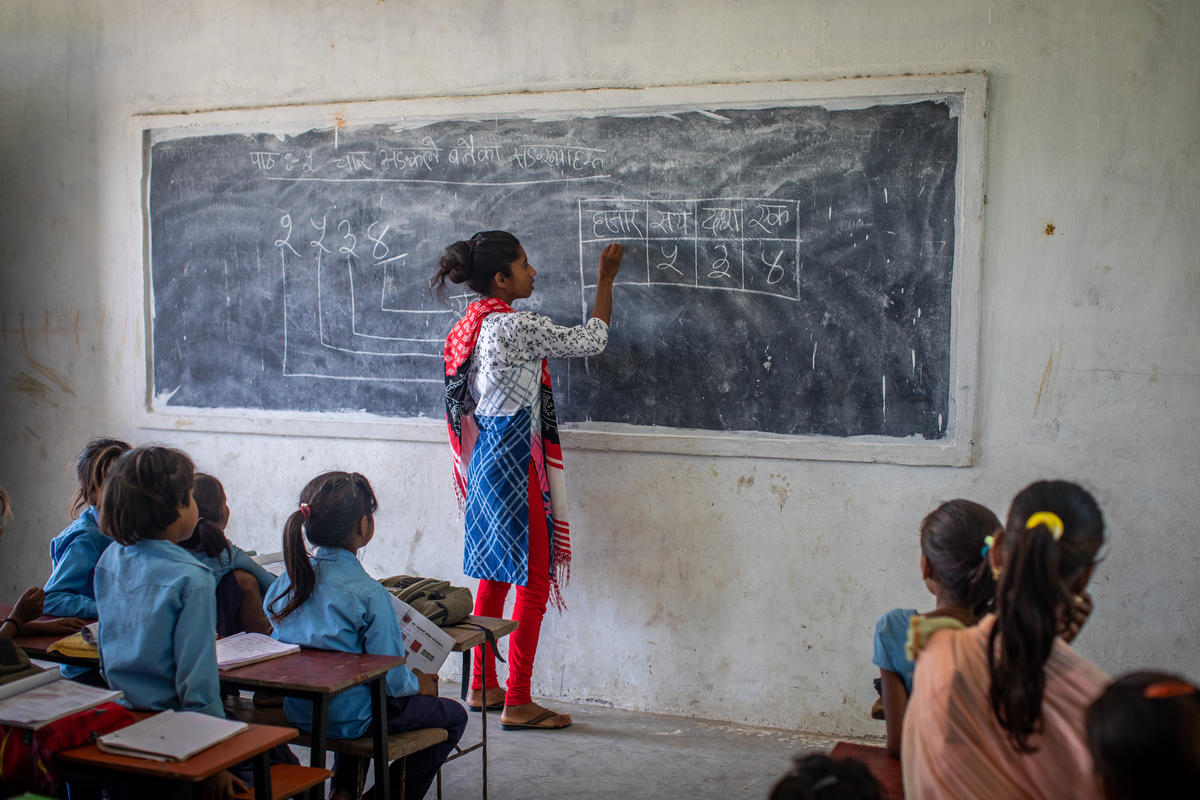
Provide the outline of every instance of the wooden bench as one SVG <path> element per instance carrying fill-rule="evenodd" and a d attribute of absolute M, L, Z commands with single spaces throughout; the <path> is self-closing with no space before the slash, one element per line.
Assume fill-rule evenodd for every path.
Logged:
<path fill-rule="evenodd" d="M 446 730 L 441 728 L 427 728 L 389 734 L 387 742 L 387 760 L 391 762 L 408 756 L 447 740 L 448 736 Z M 280 707 L 256 707 L 250 699 L 241 697 L 233 697 L 225 699 L 225 708 L 243 722 L 293 727 Z M 344 755 L 370 759 L 374 756 L 373 743 L 370 736 L 352 739 L 328 738 L 327 749 Z M 307 747 L 311 739 L 301 730 L 293 743 Z M 403 783 L 393 790 L 402 797 Z"/>
<path fill-rule="evenodd" d="M 324 783 L 332 775 L 332 771 L 328 769 L 285 764 L 275 764 L 270 767 L 271 778 L 272 800 L 284 800 L 301 795 L 311 788 Z M 233 800 L 253 800 L 255 793 L 252 788 L 233 795 Z"/>

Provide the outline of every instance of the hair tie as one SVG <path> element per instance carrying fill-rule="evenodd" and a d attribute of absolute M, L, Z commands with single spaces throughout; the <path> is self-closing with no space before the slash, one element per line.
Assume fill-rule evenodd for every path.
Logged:
<path fill-rule="evenodd" d="M 994 545 L 995 539 L 993 535 L 984 536 L 984 545 L 981 549 L 981 558 L 986 559 L 989 551 Z"/>
<path fill-rule="evenodd" d="M 1064 523 L 1058 515 L 1052 512 L 1044 511 L 1038 511 L 1030 516 L 1027 520 L 1025 528 L 1031 530 L 1043 524 L 1050 532 L 1054 540 L 1058 541 L 1062 538 L 1064 531 Z"/>
<path fill-rule="evenodd" d="M 310 519 L 311 515 L 311 509 L 309 504 L 305 502 L 301 502 L 299 505 L 299 510 L 305 520 Z"/>
<path fill-rule="evenodd" d="M 1184 681 L 1173 679 L 1148 685 L 1144 690 L 1144 698 L 1149 699 L 1162 699 L 1193 694 L 1197 691 L 1196 687 Z"/>

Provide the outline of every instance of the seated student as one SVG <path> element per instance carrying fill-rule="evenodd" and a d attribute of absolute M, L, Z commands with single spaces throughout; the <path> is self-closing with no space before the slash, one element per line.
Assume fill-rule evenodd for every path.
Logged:
<path fill-rule="evenodd" d="M 833 759 L 821 753 L 795 757 L 792 769 L 779 780 L 772 789 L 769 800 L 882 800 L 883 795 L 881 786 L 865 764 L 853 759 Z"/>
<path fill-rule="evenodd" d="M 1002 571 L 996 591 L 995 612 L 968 629 L 935 631 L 920 645 L 911 695 L 904 719 L 901 757 L 906 796 L 918 799 L 992 797 L 1079 798 L 1093 797 L 1092 765 L 1084 737 L 1084 712 L 1107 682 L 1104 674 L 1060 638 L 1069 625 L 1070 611 L 1090 580 L 1104 536 L 1103 516 L 1091 495 L 1074 483 L 1041 480 L 1022 490 L 1012 502 L 1005 530 L 996 537 L 988 559 Z"/>
<path fill-rule="evenodd" d="M 1200 789 L 1200 693 L 1195 685 L 1174 675 L 1154 672 L 1135 672 L 1116 679 L 1088 709 L 1086 719 L 1088 744 L 1105 800 L 1137 800 L 1194 796 Z"/>
<path fill-rule="evenodd" d="M 1001 528 L 999 520 L 989 509 L 977 503 L 957 498 L 942 504 L 926 516 L 920 525 L 921 573 L 927 588 L 936 597 L 937 607 L 921 616 L 928 618 L 948 618 L 964 627 L 972 625 L 991 609 L 996 583 L 984 556 L 993 537 Z M 876 624 L 873 663 L 880 668 L 880 684 L 887 730 L 887 748 L 890 755 L 899 758 L 903 716 L 912 686 L 913 663 L 906 652 L 910 621 L 917 613 L 915 609 L 893 609 L 882 616 Z"/>
<path fill-rule="evenodd" d="M 176 544 L 195 530 L 198 514 L 191 494 L 194 468 L 190 458 L 180 451 L 159 447 L 140 447 L 123 455 L 113 466 L 104 486 L 99 515 L 103 530 L 119 544 L 104 551 L 95 570 L 96 601 L 99 614 L 99 647 L 102 666 L 110 687 L 124 691 L 123 703 L 135 709 L 196 711 L 224 718 L 215 653 L 215 585 L 211 572 Z M 223 798 L 244 787 L 244 783 L 228 771 L 216 775 L 205 789 Z"/>
<path fill-rule="evenodd" d="M 50 548 L 53 572 L 45 584 L 45 614 L 57 616 L 71 616 L 89 619 L 97 618 L 93 580 L 96 562 L 113 541 L 102 533 L 97 521 L 97 507 L 106 473 L 119 456 L 130 450 L 130 445 L 117 439 L 100 438 L 89 441 L 76 461 L 77 489 L 71 504 L 71 515 L 78 515 L 74 522 L 52 540 Z M 72 675 L 65 668 L 63 674 Z"/>
<path fill-rule="evenodd" d="M 329 650 L 401 656 L 406 654 L 405 641 L 388 591 L 365 571 L 357 558 L 357 551 L 372 539 L 377 501 L 368 480 L 358 473 L 329 472 L 312 479 L 301 492 L 299 506 L 287 520 L 283 540 L 286 570 L 267 593 L 266 606 L 280 641 Z M 447 729 L 448 740 L 407 758 L 405 796 L 417 800 L 424 797 L 443 761 L 462 736 L 468 719 L 465 710 L 455 701 L 438 697 L 437 674 L 418 674 L 401 665 L 386 674 L 388 732 L 435 727 Z M 327 733 L 332 738 L 357 738 L 366 735 L 372 715 L 369 689 L 361 685 L 333 697 L 327 711 Z M 333 798 L 358 797 L 363 762 L 338 756 L 334 756 Z M 295 725 L 311 731 L 311 702 L 289 699 L 284 702 L 285 713 Z M 310 559 L 304 543 L 305 537 L 316 548 Z M 391 779 L 399 781 L 397 766 L 393 765 Z"/>
<path fill-rule="evenodd" d="M 229 540 L 224 533 L 230 514 L 223 485 L 212 475 L 200 473 L 194 477 L 193 495 L 200 517 L 192 535 L 178 543 L 211 571 L 216 582 L 217 614 L 217 634 L 225 636 L 242 631 L 270 634 L 272 630 L 263 610 L 263 596 L 276 578 Z"/>
<path fill-rule="evenodd" d="M 0 621 L 0 638 L 13 638 L 20 636 L 66 635 L 78 630 L 84 625 L 83 621 L 74 617 L 40 622 L 35 620 L 43 614 L 44 593 L 40 587 L 33 587 L 26 590 L 17 601 L 9 616 Z M 9 498 L 5 490 L 0 487 L 0 539 L 12 515 Z"/>

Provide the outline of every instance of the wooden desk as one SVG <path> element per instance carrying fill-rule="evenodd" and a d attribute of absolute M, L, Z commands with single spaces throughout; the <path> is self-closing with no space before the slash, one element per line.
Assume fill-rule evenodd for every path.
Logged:
<path fill-rule="evenodd" d="M 459 624 L 442 628 L 455 640 L 454 652 L 462 652 L 461 698 L 465 703 L 471 677 L 471 652 L 474 648 L 487 646 L 489 631 L 495 641 L 512 633 L 519 626 L 516 620 L 469 615 Z M 447 758 L 448 761 L 461 757 L 477 749 L 481 749 L 482 765 L 482 797 L 486 800 L 488 795 L 487 766 L 487 733 L 488 729 L 486 673 L 481 696 L 482 708 L 481 712 L 482 734 L 480 742 L 463 749 Z M 438 777 L 438 790 L 441 797 L 440 771 Z"/>
<path fill-rule="evenodd" d="M 386 673 L 405 662 L 403 657 L 374 655 L 305 649 L 298 653 L 229 669 L 219 670 L 222 689 L 265 691 L 311 701 L 312 707 L 312 722 L 310 740 L 311 766 L 324 767 L 326 753 L 326 733 L 328 704 L 332 696 L 365 683 L 371 691 L 373 715 L 371 727 L 376 777 L 376 796 L 386 800 L 390 795 L 387 747 Z"/>
<path fill-rule="evenodd" d="M 404 662 L 403 657 L 311 650 L 303 651 L 271 660 L 218 671 L 222 689 L 264 691 L 307 700 L 312 703 L 311 766 L 324 767 L 326 755 L 326 732 L 328 703 L 333 695 L 362 684 L 367 684 L 372 694 L 373 721 L 371 735 L 373 740 L 379 796 L 385 800 L 390 796 L 387 760 L 386 672 Z M 92 667 L 99 666 L 99 658 L 75 658 L 47 649 L 62 636 L 19 637 L 14 640 L 31 657 L 58 663 Z M 0 605 L 0 611 L 11 611 L 11 606 Z"/>
<path fill-rule="evenodd" d="M 367 683 L 372 693 L 373 720 L 383 720 L 372 726 L 378 797 L 388 798 L 386 707 L 386 672 L 404 661 L 399 657 L 306 650 L 299 653 L 218 672 L 223 689 L 265 691 L 310 700 L 313 706 L 310 765 L 324 767 L 326 748 L 326 715 L 329 699 L 343 690 Z M 496 641 L 510 634 L 519 626 L 515 620 L 470 615 L 459 624 L 443 628 L 455 641 L 453 652 L 462 652 L 461 697 L 465 701 L 471 675 L 471 650 L 487 644 L 489 631 Z M 46 650 L 61 636 L 19 637 L 16 641 L 33 658 L 88 667 L 98 667 L 98 659 L 79 659 Z M 482 797 L 487 799 L 487 700 L 485 679 L 483 692 L 482 735 L 480 742 L 462 749 L 446 760 L 452 760 L 479 749 L 482 757 Z M 0 612 L 11 608 L 0 603 Z"/>
<path fill-rule="evenodd" d="M 834 759 L 850 758 L 864 763 L 882 786 L 884 800 L 904 800 L 904 793 L 900 759 L 889 756 L 885 748 L 845 742 L 837 742 L 829 755 Z"/>
<path fill-rule="evenodd" d="M 123 773 L 185 784 L 189 796 L 201 781 L 248 759 L 254 758 L 255 796 L 256 800 L 269 800 L 273 797 L 268 756 L 270 749 L 295 737 L 298 733 L 291 728 L 257 725 L 251 725 L 249 729 L 184 761 L 167 762 L 114 754 L 103 751 L 94 743 L 58 753 L 57 758 L 64 772 L 75 777 L 91 773 Z M 139 719 L 152 714 L 138 714 Z"/>

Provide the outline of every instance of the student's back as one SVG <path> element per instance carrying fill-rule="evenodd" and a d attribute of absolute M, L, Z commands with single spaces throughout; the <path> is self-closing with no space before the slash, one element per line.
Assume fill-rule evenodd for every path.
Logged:
<path fill-rule="evenodd" d="M 170 541 L 150 540 L 108 548 L 96 569 L 97 600 L 101 623 L 100 645 L 105 674 L 112 687 L 121 689 L 132 707 L 142 709 L 199 711 L 223 718 L 214 646 L 216 623 L 214 583 L 210 572 L 186 551 Z"/>

